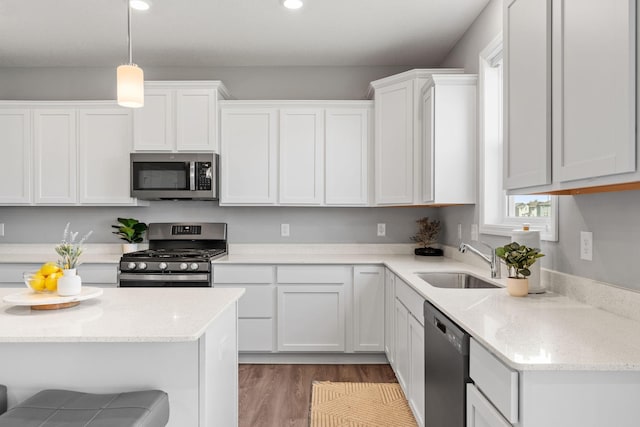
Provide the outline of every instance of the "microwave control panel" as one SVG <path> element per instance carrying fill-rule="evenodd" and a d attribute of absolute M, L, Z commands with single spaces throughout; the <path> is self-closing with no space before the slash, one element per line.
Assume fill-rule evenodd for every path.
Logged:
<path fill-rule="evenodd" d="M 196 162 L 196 182 L 197 190 L 211 190 L 212 186 L 212 162 Z"/>

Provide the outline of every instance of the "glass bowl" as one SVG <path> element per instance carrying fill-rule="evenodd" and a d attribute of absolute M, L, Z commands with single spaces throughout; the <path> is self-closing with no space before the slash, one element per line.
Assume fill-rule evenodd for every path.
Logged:
<path fill-rule="evenodd" d="M 31 290 L 36 293 L 50 293 L 53 291 L 48 290 L 45 284 L 46 277 L 35 272 L 24 272 L 23 277 L 25 285 Z"/>

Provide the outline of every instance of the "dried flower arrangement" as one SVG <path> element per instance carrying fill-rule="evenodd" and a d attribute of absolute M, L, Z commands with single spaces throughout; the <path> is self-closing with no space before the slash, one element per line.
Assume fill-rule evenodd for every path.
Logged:
<path fill-rule="evenodd" d="M 85 241 L 89 238 L 93 231 L 90 231 L 81 238 L 79 242 L 75 242 L 79 233 L 70 231 L 70 223 L 67 224 L 64 230 L 62 242 L 55 247 L 55 252 L 61 257 L 57 264 L 63 269 L 75 269 L 80 264 L 79 259 L 84 250 L 83 245 Z"/>

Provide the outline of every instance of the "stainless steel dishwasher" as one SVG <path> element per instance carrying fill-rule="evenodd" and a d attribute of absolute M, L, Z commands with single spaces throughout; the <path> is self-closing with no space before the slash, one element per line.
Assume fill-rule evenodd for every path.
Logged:
<path fill-rule="evenodd" d="M 425 321 L 425 427 L 464 427 L 466 420 L 466 385 L 469 381 L 469 335 L 432 305 L 426 301 L 424 307 Z"/>

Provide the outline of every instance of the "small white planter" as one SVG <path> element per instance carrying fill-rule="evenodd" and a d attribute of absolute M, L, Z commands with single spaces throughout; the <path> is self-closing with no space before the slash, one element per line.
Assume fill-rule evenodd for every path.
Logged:
<path fill-rule="evenodd" d="M 523 297 L 528 295 L 528 279 L 515 278 L 509 277 L 507 280 L 507 290 L 510 295 L 516 297 Z"/>
<path fill-rule="evenodd" d="M 76 269 L 63 269 L 63 276 L 58 279 L 57 284 L 57 291 L 58 295 L 63 296 L 74 296 L 80 294 L 82 289 L 81 287 L 82 283 L 81 281 L 81 277 L 77 275 Z"/>
<path fill-rule="evenodd" d="M 123 254 L 138 251 L 138 244 L 136 243 L 124 243 L 126 244 L 122 244 L 122 250 Z"/>

